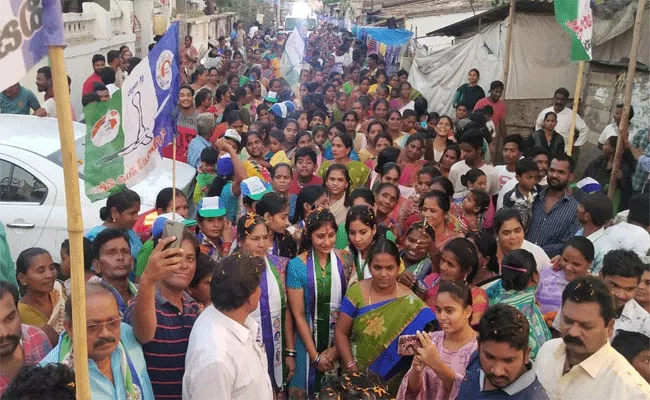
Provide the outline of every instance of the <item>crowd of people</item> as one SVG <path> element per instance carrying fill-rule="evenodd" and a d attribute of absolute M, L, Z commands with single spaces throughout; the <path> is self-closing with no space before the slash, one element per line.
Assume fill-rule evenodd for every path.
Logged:
<path fill-rule="evenodd" d="M 152 210 L 141 210 L 140 194 L 128 189 L 108 197 L 100 215 L 104 223 L 89 230 L 84 240 L 87 340 L 92 399 L 306 399 L 310 398 L 401 399 L 650 399 L 650 198 L 647 191 L 650 130 L 646 127 L 621 140 L 618 130 L 622 110 L 600 136 L 603 155 L 590 163 L 583 177 L 575 176 L 577 154 L 590 132 L 579 116 L 572 156 L 566 154 L 571 109 L 566 108 L 568 90 L 556 89 L 552 106 L 540 112 L 535 131 L 526 137 L 506 133 L 502 82 L 492 81 L 487 95 L 479 85 L 480 71 L 473 69 L 454 97 L 455 116 L 442 115 L 430 109 L 403 69 L 389 75 L 396 68 L 336 24 L 322 23 L 308 36 L 298 84 L 292 85 L 281 75 L 281 57 L 286 36 L 255 24 L 247 33 L 240 22 L 229 38 L 220 37 L 203 65 L 189 35 L 181 48 L 182 85 L 179 93 L 176 159 L 197 168 L 190 194 L 171 187 L 160 191 Z M 59 264 L 45 249 L 30 248 L 11 258 L 3 229 L 0 235 L 2 269 L 15 268 L 12 278 L 0 282 L 0 389 L 4 399 L 42 398 L 41 387 L 62 399 L 74 396 L 74 367 L 69 242 L 61 247 Z M 107 100 L 137 60 L 126 48 L 93 57 L 93 73 L 83 85 L 84 103 Z M 17 85 L 0 96 L 0 109 L 44 113 L 36 98 Z M 625 141 L 625 154 L 620 169 L 612 163 L 617 140 Z M 40 69 L 37 81 L 52 96 L 50 70 Z M 185 225 L 179 237 L 167 235 L 169 220 Z M 413 340 L 413 355 L 402 354 L 399 338 Z M 606 194 L 612 174 L 619 180 L 613 201 Z M 628 211 L 624 221 L 614 219 L 623 209 Z"/>

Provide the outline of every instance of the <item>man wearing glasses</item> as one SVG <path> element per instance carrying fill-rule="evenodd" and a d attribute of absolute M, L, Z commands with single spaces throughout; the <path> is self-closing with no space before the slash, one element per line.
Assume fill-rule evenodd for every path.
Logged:
<path fill-rule="evenodd" d="M 153 392 L 146 368 L 143 352 L 130 326 L 122 322 L 116 299 L 110 287 L 104 282 L 87 282 L 86 287 L 86 320 L 87 342 L 91 396 L 92 400 L 135 399 L 153 399 Z M 65 309 L 66 319 L 64 323 L 65 331 L 61 336 L 59 343 L 41 362 L 43 366 L 52 363 L 63 363 L 74 369 L 74 358 L 72 352 L 72 301 L 74 300 L 71 296 L 66 303 Z"/>

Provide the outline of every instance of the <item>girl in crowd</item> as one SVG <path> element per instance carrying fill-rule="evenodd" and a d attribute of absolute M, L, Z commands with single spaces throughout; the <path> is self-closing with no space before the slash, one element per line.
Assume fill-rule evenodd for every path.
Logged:
<path fill-rule="evenodd" d="M 290 161 L 287 157 L 286 153 L 284 150 L 284 133 L 276 128 L 272 128 L 269 133 L 268 144 L 268 151 L 264 159 L 268 160 L 270 165 L 272 166 L 278 163 L 283 162 Z"/>
<path fill-rule="evenodd" d="M 585 237 L 581 236 L 575 236 L 567 241 L 562 254 L 558 261 L 559 267 L 558 272 L 553 269 L 551 265 L 543 266 L 540 275 L 539 284 L 537 288 L 536 297 L 541 312 L 551 320 L 560 309 L 562 304 L 562 293 L 567 284 L 571 281 L 577 278 L 589 275 L 595 252 L 593 243 Z"/>
<path fill-rule="evenodd" d="M 460 104 L 466 105 L 467 110 L 472 111 L 476 103 L 481 99 L 485 97 L 485 93 L 482 87 L 477 84 L 480 78 L 480 72 L 476 69 L 471 69 L 468 74 L 468 82 L 460 86 L 456 92 L 453 101 L 454 109 Z"/>
<path fill-rule="evenodd" d="M 290 193 L 289 190 L 290 189 L 294 171 L 290 164 L 284 163 L 278 163 L 271 170 L 272 185 L 273 191 L 282 195 L 289 201 L 289 218 L 291 218 L 295 212 L 296 202 L 296 195 Z"/>
<path fill-rule="evenodd" d="M 288 159 L 291 160 L 295 151 L 296 147 L 296 136 L 299 129 L 298 123 L 295 119 L 287 118 L 284 122 L 283 127 L 284 139 L 283 144 L 284 150 Z"/>
<path fill-rule="evenodd" d="M 478 231 L 482 230 L 486 211 L 487 211 L 490 204 L 490 197 L 486 192 L 478 189 L 471 189 L 465 198 L 458 212 L 458 219 L 461 231 L 464 232 Z"/>
<path fill-rule="evenodd" d="M 539 280 L 539 275 L 533 254 L 523 249 L 516 249 L 504 256 L 501 265 L 501 280 L 491 288 L 489 301 L 490 305 L 504 303 L 519 309 L 526 317 L 530 325 L 529 338 L 529 346 L 531 350 L 531 358 L 535 358 L 541 346 L 552 337 L 542 314 L 536 302 L 535 294 Z"/>
<path fill-rule="evenodd" d="M 359 154 L 360 161 L 367 165 L 369 168 L 374 169 L 375 165 L 374 161 L 377 156 L 378 152 L 376 146 L 378 136 L 385 131 L 385 127 L 383 123 L 379 121 L 370 121 L 367 125 L 367 133 L 366 137 L 367 139 L 367 143 L 366 147 L 360 150 Z"/>
<path fill-rule="evenodd" d="M 317 153 L 321 159 L 322 163 L 322 156 L 325 150 L 324 146 L 328 139 L 327 134 L 327 128 L 322 125 L 318 125 L 313 128 L 312 133 L 314 144 L 318 150 Z"/>
<path fill-rule="evenodd" d="M 427 252 L 435 240 L 435 233 L 433 228 L 429 225 L 423 222 L 416 222 L 410 226 L 404 237 L 402 256 L 402 260 L 405 266 L 405 270 L 399 275 L 399 281 L 408 287 L 420 296 L 424 296 L 426 289 L 424 282 L 425 277 L 432 273 L 432 262 Z"/>
<path fill-rule="evenodd" d="M 420 212 L 421 218 L 434 228 L 435 234 L 435 244 L 437 249 L 442 250 L 446 244 L 454 239 L 463 237 L 457 229 L 454 222 L 450 219 L 449 213 L 451 205 L 447 194 L 437 190 L 433 190 L 425 195 L 420 202 Z"/>
<path fill-rule="evenodd" d="M 400 177 L 399 184 L 409 187 L 413 187 L 418 171 L 428 162 L 422 159 L 425 141 L 423 134 L 414 134 L 409 136 L 405 143 L 404 149 L 398 161 L 398 163 L 402 170 L 402 174 Z"/>
<path fill-rule="evenodd" d="M 289 305 L 298 335 L 296 342 L 296 372 L 289 384 L 289 397 L 303 399 L 310 398 L 320 389 L 321 379 L 324 373 L 334 370 L 339 357 L 334 342 L 334 331 L 337 321 L 338 312 L 347 287 L 348 278 L 352 270 L 352 263 L 348 253 L 340 250 L 334 250 L 337 226 L 334 216 L 329 210 L 320 207 L 313 210 L 305 220 L 305 230 L 302 240 L 301 255 L 291 260 L 288 267 L 287 290 Z"/>
<path fill-rule="evenodd" d="M 355 131 L 359 132 L 367 132 L 368 126 L 368 114 L 369 102 L 368 97 L 361 97 L 352 104 L 352 110 L 357 113 L 359 117 L 359 121 Z"/>
<path fill-rule="evenodd" d="M 433 179 L 440 176 L 440 172 L 433 166 L 427 165 L 417 172 L 415 182 L 413 186 L 414 192 L 408 197 L 408 201 L 403 202 L 399 204 L 398 220 L 402 226 L 408 226 L 420 220 L 418 210 L 420 199 L 433 189 Z"/>
<path fill-rule="evenodd" d="M 309 185 L 311 186 L 306 186 L 301 189 L 297 197 L 296 204 L 297 204 L 296 211 L 291 221 L 297 232 L 301 232 L 304 228 L 304 220 L 306 217 L 314 208 L 318 207 L 329 208 L 329 198 L 325 186 Z"/>
<path fill-rule="evenodd" d="M 124 189 L 123 191 L 112 195 L 106 200 L 106 205 L 100 209 L 100 219 L 105 222 L 102 224 L 91 228 L 84 236 L 92 241 L 102 231 L 107 228 L 125 230 L 129 237 L 129 243 L 131 252 L 133 259 L 137 259 L 137 256 L 142 246 L 140 238 L 133 229 L 139 214 L 141 204 L 139 195 L 135 191 L 128 189 Z"/>
<path fill-rule="evenodd" d="M 331 141 L 331 151 L 334 159 L 323 162 L 319 170 L 318 175 L 323 176 L 330 166 L 334 164 L 342 165 L 346 167 L 349 173 L 351 180 L 351 191 L 366 184 L 370 175 L 370 171 L 368 167 L 359 161 L 353 160 L 351 159 L 350 154 L 353 148 L 353 139 L 346 133 L 340 133 L 335 135 Z"/>
<path fill-rule="evenodd" d="M 368 252 L 377 234 L 377 224 L 374 211 L 369 205 L 358 205 L 350 208 L 346 217 L 345 228 L 349 241 L 348 249 L 352 257 L 354 264 L 354 269 L 349 284 L 367 279 L 370 275 L 366 262 Z"/>
<path fill-rule="evenodd" d="M 468 194 L 470 190 L 477 189 L 485 191 L 487 186 L 487 177 L 485 173 L 480 169 L 476 168 L 471 168 L 468 172 L 461 176 L 461 184 L 468 188 L 461 192 L 455 193 L 453 196 L 453 202 L 455 206 L 461 206 Z"/>
<path fill-rule="evenodd" d="M 546 254 L 542 248 L 526 240 L 523 224 L 519 212 L 514 209 L 509 209 L 503 208 L 496 213 L 495 220 L 495 230 L 497 234 L 498 249 L 497 254 L 500 265 L 505 255 L 513 251 L 519 249 L 523 249 L 528 251 L 534 256 L 536 265 L 542 267 L 550 264 L 550 259 Z"/>
<path fill-rule="evenodd" d="M 196 217 L 198 229 L 197 239 L 199 244 L 199 251 L 207 256 L 214 261 L 217 262 L 229 254 L 232 247 L 234 236 L 232 228 L 232 223 L 226 216 L 226 209 L 219 197 L 206 197 L 198 204 Z"/>
<path fill-rule="evenodd" d="M 402 131 L 402 117 L 400 111 L 396 110 L 390 110 L 387 115 L 387 133 L 392 137 L 394 145 L 400 148 L 400 149 L 404 148 L 404 144 L 409 135 Z"/>
<path fill-rule="evenodd" d="M 66 297 L 61 283 L 56 279 L 57 271 L 54 263 L 49 253 L 41 248 L 29 248 L 20 253 L 16 261 L 17 280 L 21 289 L 22 297 L 17 305 L 21 323 L 41 328 L 46 334 L 52 345 L 56 345 L 60 334 L 64 330 L 65 310 Z"/>
<path fill-rule="evenodd" d="M 499 279 L 499 265 L 497 259 L 497 243 L 493 235 L 486 231 L 477 232 L 469 232 L 464 236 L 474 244 L 478 251 L 479 263 L 478 270 L 470 283 L 473 287 L 480 287 L 497 279 Z"/>
<path fill-rule="evenodd" d="M 398 282 L 400 262 L 397 246 L 391 241 L 379 240 L 372 247 L 368 255 L 368 260 L 371 277 L 351 286 L 343 300 L 335 335 L 337 348 L 341 358 L 341 363 L 347 370 L 352 372 L 368 370 L 380 376 L 389 385 L 389 391 L 394 395 L 407 367 L 406 360 L 397 354 L 397 343 L 399 336 L 413 334 L 426 328 L 435 318 L 432 311 L 406 286 Z"/>
<path fill-rule="evenodd" d="M 533 147 L 541 147 L 548 154 L 551 159 L 557 156 L 563 155 L 565 152 L 565 145 L 563 137 L 555 129 L 557 122 L 557 115 L 555 112 L 551 111 L 545 114 L 542 126 L 543 128 L 534 132 L 526 139 L 526 148 Z"/>
<path fill-rule="evenodd" d="M 451 166 L 457 162 L 460 158 L 460 148 L 456 145 L 448 145 L 445 149 L 438 163 L 439 168 L 443 177 L 448 177 Z"/>
<path fill-rule="evenodd" d="M 439 269 L 439 273 L 433 273 L 425 278 L 425 283 L 429 288 L 425 296 L 425 300 L 433 310 L 437 307 L 436 300 L 441 281 L 454 281 L 471 282 L 478 269 L 478 254 L 476 248 L 473 243 L 464 238 L 456 238 L 447 244 L 442 251 L 440 258 Z M 472 326 L 477 326 L 483 314 L 488 306 L 488 297 L 486 293 L 483 289 L 476 287 L 471 287 L 472 299 L 472 315 L 471 322 Z"/>
<path fill-rule="evenodd" d="M 264 219 L 260 215 L 249 213 L 239 219 L 237 224 L 238 240 L 242 252 L 265 260 L 265 269 L 262 275 L 260 285 L 261 292 L 258 307 L 251 315 L 260 326 L 262 341 L 265 349 L 269 370 L 270 379 L 275 393 L 281 391 L 294 374 L 296 366 L 296 355 L 292 314 L 287 307 L 285 282 L 287 266 L 290 259 L 268 254 L 267 247 L 272 233 Z"/>
<path fill-rule="evenodd" d="M 359 133 L 357 129 L 360 119 L 358 115 L 355 111 L 347 111 L 343 117 L 343 123 L 345 128 L 345 132 L 351 137 L 353 143 L 352 147 L 357 154 L 361 149 L 366 148 L 367 142 L 366 138 L 363 133 Z"/>
<path fill-rule="evenodd" d="M 281 194 L 276 192 L 268 192 L 260 199 L 255 206 L 255 211 L 258 215 L 263 217 L 271 233 L 272 248 L 270 250 L 270 255 L 285 257 L 290 259 L 296 256 L 297 252 L 297 245 L 295 241 L 287 230 L 290 225 L 288 217 L 289 215 L 289 203 L 287 198 Z"/>
<path fill-rule="evenodd" d="M 384 238 L 395 242 L 395 236 L 386 226 L 378 224 L 376 216 L 377 214 L 377 207 L 375 201 L 375 195 L 370 189 L 364 187 L 353 190 L 350 194 L 349 199 L 350 207 L 361 206 L 371 207 L 374 217 L 375 224 L 377 228 L 377 232 L 375 235 L 375 239 Z M 336 249 L 344 249 L 350 244 L 349 240 L 346 225 L 339 225 L 337 233 Z"/>
<path fill-rule="evenodd" d="M 472 295 L 469 287 L 462 282 L 442 281 L 436 297 L 436 318 L 442 330 L 430 333 L 417 333 L 424 350 L 415 356 L 410 370 L 403 380 L 397 396 L 398 400 L 410 399 L 425 400 L 433 399 L 438 400 L 448 399 L 455 380 L 464 376 L 468 362 L 478 347 L 476 331 L 471 327 L 470 321 L 472 313 Z"/>
<path fill-rule="evenodd" d="M 329 209 L 335 217 L 337 225 L 343 224 L 349 207 L 348 197 L 350 192 L 351 180 L 348 170 L 344 165 L 338 164 L 332 164 L 327 169 L 323 180 L 323 184 L 327 191 L 329 198 Z"/>
<path fill-rule="evenodd" d="M 444 115 L 439 118 L 439 119 L 436 125 L 435 132 L 435 136 L 433 142 L 433 158 L 435 162 L 440 163 L 446 150 L 448 146 L 453 145 L 453 143 L 450 139 L 450 137 L 453 137 L 453 130 L 454 128 L 452 119 L 448 116 Z"/>
<path fill-rule="evenodd" d="M 271 164 L 265 159 L 265 155 L 266 149 L 264 143 L 264 137 L 262 133 L 258 130 L 251 130 L 256 128 L 261 130 L 261 126 L 254 126 L 258 123 L 252 125 L 245 137 L 245 146 L 249 156 L 248 159 L 250 161 L 255 161 L 264 168 L 271 169 Z"/>
<path fill-rule="evenodd" d="M 152 224 L 159 215 L 170 213 L 173 211 L 172 206 L 172 200 L 173 192 L 171 187 L 168 187 L 161 190 L 157 195 L 154 208 L 140 215 L 137 220 L 133 228 L 143 242 L 149 239 L 151 235 Z M 188 210 L 188 204 L 185 194 L 179 189 L 175 189 L 176 199 L 176 207 L 175 212 L 183 218 L 187 218 Z"/>
<path fill-rule="evenodd" d="M 211 258 L 204 254 L 198 254 L 196 261 L 196 268 L 193 279 L 189 284 L 187 291 L 190 296 L 196 301 L 201 311 L 212 304 L 210 296 L 210 284 L 212 276 L 212 272 L 217 265 Z"/>

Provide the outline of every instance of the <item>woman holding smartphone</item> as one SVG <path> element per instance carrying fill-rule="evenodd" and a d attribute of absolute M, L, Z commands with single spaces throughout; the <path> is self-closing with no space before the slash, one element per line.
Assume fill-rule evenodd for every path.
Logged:
<path fill-rule="evenodd" d="M 395 395 L 402 377 L 408 365 L 397 353 L 397 344 L 400 335 L 412 335 L 426 327 L 435 317 L 431 309 L 406 286 L 398 282 L 400 263 L 399 252 L 395 243 L 380 238 L 369 250 L 367 260 L 372 277 L 351 286 L 343 300 L 335 333 L 335 340 L 342 366 L 352 372 L 369 370 L 377 374 L 388 384 L 390 394 Z"/>

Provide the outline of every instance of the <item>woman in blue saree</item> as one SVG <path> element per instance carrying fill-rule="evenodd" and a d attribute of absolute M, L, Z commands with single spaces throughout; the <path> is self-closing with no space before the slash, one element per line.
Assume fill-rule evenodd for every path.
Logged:
<path fill-rule="evenodd" d="M 309 213 L 305 220 L 305 230 L 302 236 L 302 245 L 303 253 L 291 260 L 288 267 L 287 282 L 288 301 L 298 335 L 296 339 L 296 372 L 290 382 L 289 397 L 301 399 L 312 398 L 320 389 L 320 381 L 324 374 L 338 374 L 338 353 L 334 343 L 334 332 L 342 300 L 344 296 L 352 269 L 352 261 L 347 252 L 334 249 L 335 245 L 337 227 L 334 216 L 329 210 L 319 207 Z"/>
<path fill-rule="evenodd" d="M 349 288 L 341 306 L 341 311 L 335 333 L 336 344 L 341 359 L 341 363 L 348 371 L 371 372 L 378 375 L 388 383 L 391 394 L 396 394 L 403 376 L 410 366 L 412 357 L 402 357 L 397 354 L 398 338 L 402 335 L 413 335 L 418 331 L 424 331 L 426 326 L 436 319 L 432 310 L 406 286 L 398 282 L 400 260 L 398 248 L 393 242 L 381 239 L 371 246 L 368 256 L 369 267 L 372 278 L 363 280 Z"/>

